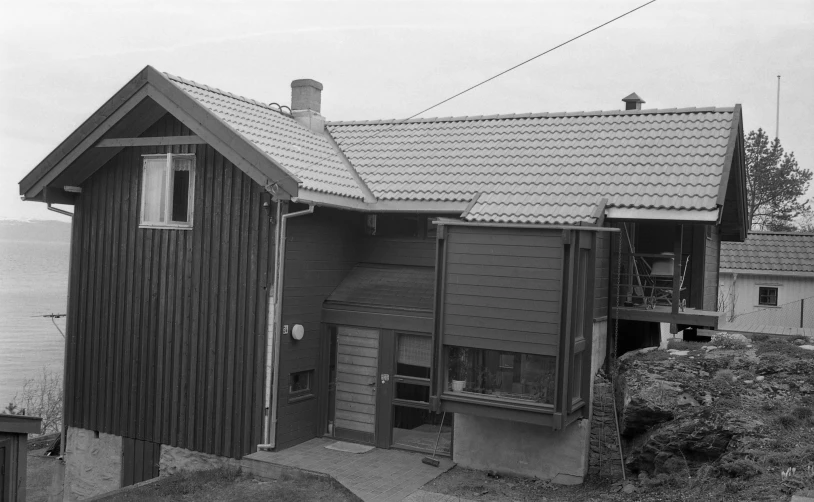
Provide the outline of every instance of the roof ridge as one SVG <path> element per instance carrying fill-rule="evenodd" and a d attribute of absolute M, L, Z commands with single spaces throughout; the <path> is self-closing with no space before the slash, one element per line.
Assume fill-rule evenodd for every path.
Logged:
<path fill-rule="evenodd" d="M 380 125 L 420 123 L 451 122 L 486 120 L 496 120 L 542 118 L 556 118 L 602 116 L 621 116 L 663 114 L 698 113 L 733 113 L 736 108 L 732 107 L 699 107 L 629 110 L 606 110 L 571 112 L 547 112 L 512 114 L 500 114 L 473 116 L 460 116 L 417 118 L 407 120 L 397 119 L 387 119 L 352 121 L 327 121 L 326 126 L 370 125 Z"/>
<path fill-rule="evenodd" d="M 288 118 L 293 118 L 284 113 L 280 110 L 276 109 L 269 104 L 264 103 L 251 98 L 239 95 L 214 87 L 165 72 L 164 75 L 172 81 L 190 85 L 204 90 L 236 99 L 240 101 L 261 107 L 280 114 L 281 115 Z"/>

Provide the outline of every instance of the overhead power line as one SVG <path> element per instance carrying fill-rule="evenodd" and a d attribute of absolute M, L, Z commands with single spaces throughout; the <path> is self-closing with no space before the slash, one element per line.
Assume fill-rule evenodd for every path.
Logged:
<path fill-rule="evenodd" d="M 396 121 L 364 140 L 353 143 L 342 149 L 343 152 L 348 152 L 353 148 L 365 144 L 396 126 L 404 123 L 418 116 L 442 105 L 475 89 L 512 71 L 583 37 L 631 14 L 657 1 L 651 0 L 643 4 L 574 37 L 521 62 L 486 79 L 475 84 L 406 118 Z M 325 157 L 305 167 L 307 169 L 318 165 L 330 157 Z M 342 148 L 342 144 L 337 143 Z"/>

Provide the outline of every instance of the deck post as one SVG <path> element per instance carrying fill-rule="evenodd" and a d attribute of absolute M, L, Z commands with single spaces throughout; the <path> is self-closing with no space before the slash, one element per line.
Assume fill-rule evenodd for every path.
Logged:
<path fill-rule="evenodd" d="M 674 266 L 673 275 L 673 289 L 671 305 L 673 315 L 678 314 L 681 300 L 680 298 L 681 288 L 681 274 L 682 252 L 683 229 L 683 225 L 678 224 L 675 226 L 674 243 L 674 256 L 673 262 Z"/>

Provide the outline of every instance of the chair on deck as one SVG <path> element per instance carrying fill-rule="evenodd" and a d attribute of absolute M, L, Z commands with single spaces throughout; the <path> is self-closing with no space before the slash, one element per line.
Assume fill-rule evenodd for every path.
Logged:
<path fill-rule="evenodd" d="M 662 258 L 653 258 L 652 265 L 645 260 L 641 259 L 643 273 L 642 278 L 645 285 L 645 289 L 649 289 L 650 293 L 645 299 L 645 304 L 647 309 L 654 309 L 657 304 L 672 306 L 673 302 L 673 278 L 674 258 L 671 256 L 666 256 Z M 681 291 L 685 291 L 684 282 L 690 257 L 688 255 L 683 270 L 680 276 L 679 289 L 679 297 Z M 686 306 L 686 299 L 679 299 L 679 308 L 683 312 Z"/>

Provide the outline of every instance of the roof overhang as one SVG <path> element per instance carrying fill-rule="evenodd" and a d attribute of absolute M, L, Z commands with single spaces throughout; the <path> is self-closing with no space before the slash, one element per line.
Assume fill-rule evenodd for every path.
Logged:
<path fill-rule="evenodd" d="M 716 224 L 719 219 L 720 213 L 719 209 L 697 210 L 661 209 L 629 208 L 617 208 L 611 207 L 606 210 L 606 218 L 610 220 L 672 221 L 676 222 Z"/>
<path fill-rule="evenodd" d="M 469 204 L 469 201 L 434 201 L 412 200 L 380 200 L 371 203 L 356 199 L 334 194 L 329 194 L 301 188 L 297 196 L 290 198 L 292 202 L 342 209 L 373 213 L 394 212 L 429 213 L 436 214 L 441 213 L 462 214 Z"/>
<path fill-rule="evenodd" d="M 71 134 L 27 175 L 20 182 L 20 193 L 23 199 L 59 203 L 70 203 L 71 198 L 62 196 L 64 185 L 78 186 L 119 152 L 122 148 L 94 148 L 101 140 L 120 137 L 122 133 L 131 136 L 139 135 L 166 113 L 170 113 L 187 127 L 262 186 L 276 185 L 283 193 L 278 192 L 278 198 L 296 197 L 300 180 L 274 160 L 154 68 L 148 65 L 124 86 Z"/>
<path fill-rule="evenodd" d="M 745 145 L 744 141 L 742 107 L 738 103 L 734 109 L 733 115 L 717 200 L 717 205 L 722 208 L 721 221 L 721 240 L 726 241 L 744 242 L 748 231 L 745 154 Z"/>

